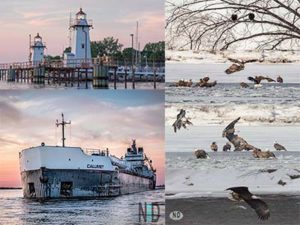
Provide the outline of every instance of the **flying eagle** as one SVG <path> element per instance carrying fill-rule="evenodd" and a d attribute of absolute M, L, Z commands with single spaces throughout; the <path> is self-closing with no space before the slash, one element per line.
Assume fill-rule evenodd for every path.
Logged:
<path fill-rule="evenodd" d="M 177 117 L 176 121 L 173 124 L 174 131 L 176 134 L 176 131 L 180 129 L 182 127 L 186 129 L 187 127 L 187 125 L 192 125 L 192 122 L 189 120 L 190 119 L 185 117 L 186 113 L 187 112 L 183 109 L 182 108 L 177 116 Z"/>
<path fill-rule="evenodd" d="M 259 83 L 263 80 L 267 80 L 269 82 L 275 82 L 275 80 L 271 78 L 263 76 L 256 76 L 254 77 L 248 77 L 248 80 L 251 81 L 252 81 L 256 84 L 261 84 Z"/>
<path fill-rule="evenodd" d="M 263 201 L 259 199 L 251 193 L 249 192 L 248 187 L 242 186 L 238 187 L 232 187 L 225 190 L 230 190 L 232 191 L 231 195 L 234 200 L 239 201 L 244 201 L 252 207 L 255 211 L 259 218 L 259 219 L 263 220 L 267 220 L 270 216 L 270 211 L 267 204 Z"/>

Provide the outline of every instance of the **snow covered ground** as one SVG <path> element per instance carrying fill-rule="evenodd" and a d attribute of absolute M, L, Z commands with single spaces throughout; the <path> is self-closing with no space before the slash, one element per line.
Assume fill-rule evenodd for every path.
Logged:
<path fill-rule="evenodd" d="M 212 63 L 226 63 L 230 62 L 228 58 L 238 59 L 239 60 L 260 59 L 264 59 L 263 64 L 274 63 L 300 63 L 300 51 L 263 51 L 265 52 L 259 51 L 251 51 L 243 50 L 227 51 L 217 52 L 214 54 L 208 51 L 203 51 L 181 50 L 166 50 L 166 56 L 167 62 L 174 63 L 174 62 L 189 63 L 199 63 L 203 64 Z"/>
<path fill-rule="evenodd" d="M 247 186 L 254 194 L 278 194 L 299 195 L 300 177 L 292 180 L 291 176 L 300 176 L 300 152 L 289 152 L 275 152 L 277 159 L 255 159 L 250 152 L 209 152 L 210 159 L 196 159 L 191 152 L 187 153 L 167 153 L 166 197 L 170 199 L 197 197 L 224 197 L 228 196 L 227 188 L 235 186 Z"/>

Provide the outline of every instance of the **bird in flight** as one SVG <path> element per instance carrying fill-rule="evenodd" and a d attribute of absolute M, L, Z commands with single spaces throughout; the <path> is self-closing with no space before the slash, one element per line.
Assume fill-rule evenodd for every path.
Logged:
<path fill-rule="evenodd" d="M 270 211 L 268 205 L 263 201 L 254 195 L 250 192 L 249 193 L 248 187 L 242 186 L 238 187 L 233 187 L 226 189 L 232 191 L 231 196 L 233 200 L 238 201 L 245 201 L 248 205 L 249 203 L 250 207 L 254 209 L 260 220 L 267 220 L 270 216 Z"/>
<path fill-rule="evenodd" d="M 176 134 L 176 131 L 180 129 L 182 127 L 186 129 L 187 127 L 187 125 L 193 125 L 189 118 L 186 117 L 186 111 L 183 109 L 182 108 L 177 116 L 177 117 L 176 121 L 173 124 L 174 131 Z"/>
<path fill-rule="evenodd" d="M 287 149 L 282 145 L 276 142 L 274 144 L 274 148 L 278 151 L 285 150 L 283 151 L 287 151 Z"/>
<path fill-rule="evenodd" d="M 273 79 L 268 77 L 262 76 L 256 76 L 254 77 L 248 77 L 248 80 L 254 82 L 256 84 L 260 84 L 262 80 L 267 80 L 269 82 L 277 82 Z"/>

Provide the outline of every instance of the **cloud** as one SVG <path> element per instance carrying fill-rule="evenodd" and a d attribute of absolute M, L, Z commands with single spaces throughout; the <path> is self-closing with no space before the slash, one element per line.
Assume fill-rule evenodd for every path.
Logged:
<path fill-rule="evenodd" d="M 156 159 L 154 163 L 160 170 L 159 180 L 163 183 L 164 170 L 162 164 L 164 160 L 164 97 L 163 92 L 135 91 L 133 92 L 113 91 L 86 91 L 71 90 L 57 91 L 50 90 L 16 91 L 2 91 L 0 99 L 0 118 L 2 119 L 0 129 L 0 140 L 1 152 L 6 154 L 8 161 L 0 162 L 6 166 L 12 167 L 7 162 L 13 162 L 14 167 L 18 169 L 18 152 L 26 148 L 39 145 L 42 141 L 49 145 L 61 145 L 61 127 L 56 127 L 55 123 L 63 111 L 66 120 L 71 120 L 71 125 L 67 126 L 66 130 L 67 146 L 79 146 L 85 148 L 98 148 L 102 149 L 109 148 L 112 154 L 120 157 L 124 154 L 132 139 L 137 139 L 138 146 L 143 145 L 146 152 L 151 158 Z M 20 179 L 15 176 L 15 180 Z"/>

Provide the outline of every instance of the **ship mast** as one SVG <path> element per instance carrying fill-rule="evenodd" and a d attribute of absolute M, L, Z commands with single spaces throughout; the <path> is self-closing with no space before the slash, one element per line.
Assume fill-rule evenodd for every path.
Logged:
<path fill-rule="evenodd" d="M 64 134 L 65 130 L 65 126 L 72 123 L 70 122 L 72 121 L 64 121 L 64 115 L 63 113 L 61 114 L 62 118 L 62 122 L 58 122 L 60 121 L 56 120 L 56 125 L 58 128 L 61 124 L 62 128 L 62 147 L 65 147 L 65 142 L 66 138 L 65 137 L 65 132 Z"/>

